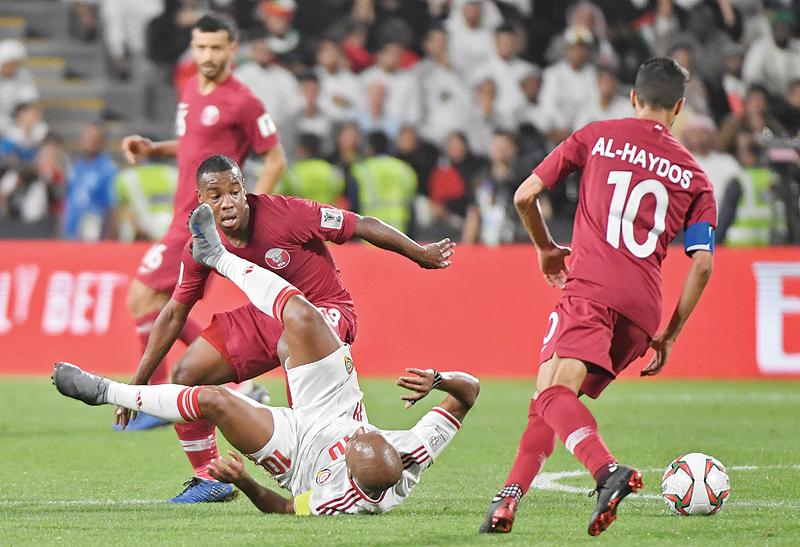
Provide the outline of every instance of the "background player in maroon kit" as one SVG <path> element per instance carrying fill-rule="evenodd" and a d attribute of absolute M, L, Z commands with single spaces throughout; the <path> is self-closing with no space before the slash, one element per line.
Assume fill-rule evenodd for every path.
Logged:
<path fill-rule="evenodd" d="M 210 14 L 199 19 L 192 29 L 191 51 L 199 73 L 190 78 L 181 96 L 177 111 L 176 140 L 157 142 L 135 135 L 123 139 L 122 148 L 128 161 L 134 165 L 141 158 L 156 156 L 177 156 L 179 179 L 174 199 L 173 221 L 166 236 L 150 248 L 143 258 L 129 289 L 128 304 L 134 316 L 144 352 L 155 319 L 169 299 L 178 277 L 181 252 L 188 236 L 186 221 L 192 209 L 197 205 L 194 179 L 197 168 L 204 159 L 215 153 L 227 154 L 241 164 L 252 149 L 263 157 L 266 163 L 255 188 L 255 193 L 268 193 L 273 189 L 285 168 L 285 158 L 275 126 L 263 105 L 246 86 L 232 76 L 231 62 L 238 46 L 237 30 L 234 22 L 224 15 Z M 180 338 L 188 345 L 201 333 L 202 325 L 194 320 L 188 320 Z M 162 382 L 167 380 L 167 372 L 162 366 L 153 381 Z"/>
<path fill-rule="evenodd" d="M 231 158 L 216 154 L 204 161 L 197 171 L 197 197 L 212 208 L 215 222 L 225 237 L 221 238 L 227 250 L 261 267 L 276 273 L 303 292 L 304 296 L 317 307 L 342 341 L 349 344 L 356 338 L 356 317 L 351 296 L 345 288 L 326 242 L 343 243 L 356 236 L 377 246 L 404 255 L 424 268 L 437 269 L 449 266 L 454 244 L 447 239 L 422 246 L 380 220 L 293 197 L 245 194 L 241 170 Z M 215 314 L 209 327 L 190 345 L 173 370 L 172 382 L 184 385 L 218 384 L 249 379 L 279 366 L 278 347 L 282 344 L 283 324 L 248 304 L 234 310 Z M 212 270 L 193 260 L 187 234 L 180 265 L 181 275 L 171 298 L 156 320 L 151 337 L 132 384 L 145 384 L 179 335 L 192 307 L 203 295 L 205 284 Z M 171 502 L 222 501 L 234 491 L 231 486 L 213 482 L 207 468 L 211 460 L 218 457 L 214 424 L 205 420 L 176 425 L 176 430 L 196 473 L 185 491 Z M 129 410 L 119 408 L 116 420 L 126 427 L 129 417 Z M 356 419 L 367 420 L 361 406 Z"/>
<path fill-rule="evenodd" d="M 710 182 L 683 146 L 668 131 L 681 107 L 689 73 L 670 58 L 651 59 L 640 67 L 631 98 L 637 117 L 598 122 L 578 130 L 547 157 L 517 189 L 514 203 L 538 251 L 540 268 L 549 284 L 564 289 L 545 336 L 528 424 L 505 486 L 492 501 L 480 532 L 509 532 L 520 500 L 555 447 L 556 435 L 596 479 L 598 501 L 587 530 L 592 536 L 603 532 L 616 517 L 619 501 L 642 486 L 640 471 L 618 464 L 600 437 L 594 417 L 578 398 L 582 393 L 594 398 L 629 364 L 652 347 L 656 352 L 640 374 L 655 375 L 663 368 L 676 339 L 700 297 L 712 271 L 716 207 Z M 537 197 L 546 188 L 552 188 L 569 173 L 583 169 L 571 250 L 555 244 L 541 216 Z M 669 242 L 685 227 L 685 251 L 693 260 L 676 307 L 667 327 L 656 335 L 661 317 L 661 265 Z M 569 269 L 564 258 L 571 253 Z"/>

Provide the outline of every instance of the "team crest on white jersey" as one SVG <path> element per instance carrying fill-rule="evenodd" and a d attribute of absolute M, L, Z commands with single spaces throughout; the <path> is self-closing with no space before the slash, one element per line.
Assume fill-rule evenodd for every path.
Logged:
<path fill-rule="evenodd" d="M 207 126 L 211 126 L 217 123 L 220 117 L 220 111 L 216 106 L 212 105 L 207 105 L 201 113 L 200 120 L 203 125 Z"/>
<path fill-rule="evenodd" d="M 344 360 L 345 367 L 348 374 L 352 373 L 354 367 L 352 359 L 349 357 L 345 357 Z"/>
<path fill-rule="evenodd" d="M 331 229 L 340 229 L 342 228 L 344 217 L 342 210 L 325 208 L 321 210 L 321 227 Z"/>
<path fill-rule="evenodd" d="M 321 485 L 328 481 L 332 475 L 332 472 L 327 468 L 318 472 L 315 480 L 317 484 Z"/>
<path fill-rule="evenodd" d="M 286 267 L 290 261 L 290 256 L 287 250 L 277 248 L 273 248 L 265 253 L 265 261 L 268 266 L 273 269 L 281 269 Z"/>

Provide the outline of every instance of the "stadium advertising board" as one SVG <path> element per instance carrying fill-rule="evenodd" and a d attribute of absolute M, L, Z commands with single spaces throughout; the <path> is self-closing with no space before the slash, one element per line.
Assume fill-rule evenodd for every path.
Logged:
<path fill-rule="evenodd" d="M 332 249 L 346 284 L 355 299 L 358 316 L 358 338 L 352 351 L 360 374 L 398 374 L 408 366 L 466 370 L 480 376 L 533 376 L 548 317 L 560 292 L 547 286 L 537 269 L 535 251 L 530 245 L 495 248 L 457 246 L 452 267 L 442 271 L 425 271 L 403 258 L 365 245 L 350 244 Z M 83 245 L 77 243 L 1 241 L 0 246 L 0 374 L 50 374 L 54 361 L 67 360 L 103 374 L 130 377 L 139 359 L 138 338 L 126 301 L 128 284 L 147 246 L 110 243 Z M 676 344 L 662 376 L 723 378 L 800 377 L 800 248 L 777 248 L 745 250 L 720 248 L 716 253 L 714 273 L 704 296 Z M 246 302 L 243 294 L 228 281 L 217 278 L 192 314 L 206 323 L 214 312 L 230 309 Z M 691 262 L 675 247 L 664 263 L 665 321 L 673 309 Z M 633 364 L 624 375 L 633 377 L 645 365 L 649 355 Z M 172 351 L 173 362 L 183 349 L 180 344 Z"/>

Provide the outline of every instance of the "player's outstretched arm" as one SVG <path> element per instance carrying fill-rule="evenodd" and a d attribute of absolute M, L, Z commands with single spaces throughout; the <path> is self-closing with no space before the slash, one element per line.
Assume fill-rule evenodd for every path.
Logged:
<path fill-rule="evenodd" d="M 448 267 L 451 263 L 449 259 L 454 251 L 455 244 L 447 238 L 437 242 L 424 245 L 420 245 L 395 228 L 376 218 L 357 215 L 354 236 L 362 239 L 380 248 L 392 251 L 402 255 L 417 263 L 421 267 L 427 269 L 440 269 Z"/>
<path fill-rule="evenodd" d="M 178 140 L 154 142 L 146 138 L 138 135 L 124 137 L 121 143 L 121 148 L 125 157 L 129 164 L 136 165 L 140 159 L 145 159 L 154 156 L 175 156 L 177 153 Z"/>
<path fill-rule="evenodd" d="M 514 201 L 517 211 L 538 251 L 540 268 L 548 284 L 555 287 L 563 288 L 569 271 L 564 258 L 571 252 L 570 248 L 558 245 L 553 239 L 542 216 L 538 198 L 545 188 L 545 184 L 537 174 L 531 174 L 517 189 L 514 196 Z"/>
<path fill-rule="evenodd" d="M 672 346 L 700 298 L 710 278 L 713 268 L 713 255 L 710 251 L 698 250 L 692 254 L 692 265 L 686 277 L 678 303 L 666 328 L 655 336 L 650 345 L 654 349 L 655 353 L 648 364 L 641 372 L 641 376 L 656 375 L 666 365 Z"/>
<path fill-rule="evenodd" d="M 271 194 L 274 190 L 281 178 L 286 168 L 287 162 L 283 146 L 279 143 L 266 152 L 263 156 L 265 163 L 253 190 L 253 194 Z"/>
<path fill-rule="evenodd" d="M 259 510 L 265 513 L 295 513 L 294 500 L 284 498 L 277 493 L 261 485 L 246 472 L 242 456 L 237 451 L 227 450 L 232 459 L 222 457 L 212 460 L 208 467 L 209 474 L 215 479 L 222 482 L 233 484 L 243 492 Z"/>
<path fill-rule="evenodd" d="M 405 370 L 415 376 L 402 376 L 397 380 L 396 384 L 413 392 L 402 396 L 401 399 L 406 401 L 405 407 L 409 408 L 418 401 L 426 396 L 434 389 L 445 391 L 448 395 L 438 406 L 447 411 L 461 422 L 475 403 L 480 390 L 480 385 L 478 379 L 464 372 L 454 371 L 439 373 L 432 369 L 423 370 L 414 368 L 409 368 Z"/>

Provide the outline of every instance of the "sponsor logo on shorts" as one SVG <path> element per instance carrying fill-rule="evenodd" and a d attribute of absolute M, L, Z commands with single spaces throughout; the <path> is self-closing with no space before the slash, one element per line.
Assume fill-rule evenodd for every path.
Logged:
<path fill-rule="evenodd" d="M 327 468 L 318 472 L 315 480 L 317 484 L 321 485 L 328 481 L 332 475 L 332 472 Z"/>
<path fill-rule="evenodd" d="M 281 269 L 286 267 L 290 261 L 290 256 L 287 250 L 277 248 L 273 248 L 265 253 L 265 261 L 268 266 L 273 269 Z"/>
<path fill-rule="evenodd" d="M 345 357 L 344 360 L 345 368 L 348 374 L 351 374 L 354 368 L 353 362 L 351 358 L 349 357 Z"/>
<path fill-rule="evenodd" d="M 344 218 L 342 211 L 335 209 L 326 209 L 321 209 L 321 227 L 331 229 L 341 229 Z"/>
<path fill-rule="evenodd" d="M 443 431 L 439 427 L 434 427 L 435 432 L 436 433 L 429 438 L 429 444 L 432 449 L 434 449 L 441 444 L 446 443 L 447 437 Z"/>
<path fill-rule="evenodd" d="M 217 123 L 220 117 L 220 111 L 216 106 L 212 105 L 207 105 L 203 110 L 201 114 L 200 119 L 201 123 L 206 126 L 211 126 Z"/>

